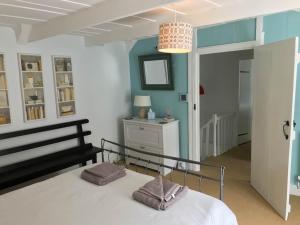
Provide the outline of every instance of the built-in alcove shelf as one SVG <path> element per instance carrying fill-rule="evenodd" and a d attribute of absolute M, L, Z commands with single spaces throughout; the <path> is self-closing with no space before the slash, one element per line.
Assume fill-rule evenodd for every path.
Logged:
<path fill-rule="evenodd" d="M 28 90 L 39 89 L 43 89 L 45 87 L 27 87 L 29 88 L 24 88 L 24 90 Z"/>
<path fill-rule="evenodd" d="M 4 54 L 1 54 L 0 52 L 0 127 L 1 125 L 10 124 L 11 122 L 10 109 L 9 104 L 8 93 L 7 78 L 5 70 L 5 63 Z"/>
<path fill-rule="evenodd" d="M 45 109 L 44 90 L 43 77 L 42 58 L 40 55 L 26 54 L 19 54 L 19 62 L 21 82 L 22 95 L 23 99 L 24 117 L 25 122 L 29 121 L 33 121 L 45 119 Z"/>
<path fill-rule="evenodd" d="M 73 78 L 72 66 L 72 62 L 71 57 L 65 56 L 53 56 L 52 60 L 53 62 L 53 66 L 54 76 L 56 91 L 56 95 L 57 113 L 58 117 L 62 117 L 67 116 L 74 115 L 76 112 L 74 89 Z"/>
<path fill-rule="evenodd" d="M 22 70 L 23 73 L 32 73 L 30 74 L 35 73 L 41 74 L 43 72 L 41 71 L 35 71 L 29 70 L 31 71 Z"/>

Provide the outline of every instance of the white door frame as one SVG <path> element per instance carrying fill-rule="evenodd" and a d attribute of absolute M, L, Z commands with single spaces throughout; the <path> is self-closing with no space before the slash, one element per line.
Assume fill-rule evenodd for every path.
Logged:
<path fill-rule="evenodd" d="M 253 82 L 252 69 L 250 68 L 250 100 L 250 123 L 252 120 L 252 105 L 253 101 L 252 92 L 251 93 L 253 86 Z M 241 73 L 240 63 L 239 66 L 239 85 L 238 90 L 239 94 L 238 98 L 239 108 L 240 106 L 240 98 L 241 82 Z M 239 132 L 238 128 L 239 126 L 239 122 L 237 122 L 237 134 L 236 144 L 242 144 L 246 142 L 240 143 L 239 142 Z M 251 141 L 251 122 L 250 124 L 250 128 L 249 132 L 250 137 L 249 137 Z M 237 121 L 239 121 L 240 114 L 238 110 L 238 112 Z M 251 61 L 251 66 L 253 62 L 253 59 L 245 59 Z M 242 60 L 239 60 L 239 64 L 240 62 Z"/>
<path fill-rule="evenodd" d="M 192 51 L 188 56 L 188 96 L 189 104 L 188 108 L 189 132 L 189 159 L 191 160 L 200 161 L 200 98 L 199 94 L 200 68 L 200 57 L 201 55 L 217 53 L 236 51 L 247 50 L 252 49 L 256 46 L 264 44 L 263 20 L 262 16 L 256 18 L 256 40 L 247 42 L 236 43 L 206 47 L 201 48 L 197 48 L 197 33 L 195 29 L 194 34 L 194 45 Z M 194 166 L 190 169 L 194 170 L 198 170 L 201 168 Z"/>

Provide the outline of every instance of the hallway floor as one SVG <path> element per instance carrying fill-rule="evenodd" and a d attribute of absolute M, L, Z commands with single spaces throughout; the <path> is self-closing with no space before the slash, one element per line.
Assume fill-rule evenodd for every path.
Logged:
<path fill-rule="evenodd" d="M 292 209 L 288 221 L 284 221 L 261 196 L 250 186 L 250 160 L 251 156 L 250 152 L 250 144 L 245 144 L 240 146 L 236 147 L 222 155 L 217 157 L 211 157 L 204 161 L 207 163 L 220 164 L 226 166 L 225 175 L 225 201 L 236 215 L 238 220 L 239 225 L 300 225 L 300 197 L 291 196 L 291 203 Z M 218 197 L 218 187 L 211 182 L 203 181 L 202 191 L 206 193 L 210 193 Z M 190 185 L 195 188 L 197 187 L 197 181 L 191 179 L 189 181 Z M 214 172 L 207 170 L 202 170 L 202 173 L 207 174 L 213 174 Z"/>

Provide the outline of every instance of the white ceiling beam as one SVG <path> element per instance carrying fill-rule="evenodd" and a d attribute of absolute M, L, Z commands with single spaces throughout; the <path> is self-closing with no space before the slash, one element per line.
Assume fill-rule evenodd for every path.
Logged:
<path fill-rule="evenodd" d="M 216 8 L 213 10 L 206 11 L 205 13 L 200 13 L 190 14 L 182 17 L 182 20 L 191 24 L 195 27 L 202 27 L 232 21 L 276 13 L 295 9 L 300 7 L 300 0 L 271 0 L 273 1 L 265 0 L 261 0 L 259 1 L 241 1 L 235 4 Z M 159 22 L 164 22 L 165 19 L 159 20 L 157 24 L 144 24 L 135 26 L 134 29 L 130 30 L 120 29 L 120 30 L 91 37 L 86 38 L 86 45 L 101 45 L 109 42 L 122 41 L 126 41 L 136 39 L 140 39 L 145 37 L 154 36 L 158 34 L 159 26 Z"/>
<path fill-rule="evenodd" d="M 69 15 L 60 17 L 54 18 L 46 22 L 34 24 L 28 41 L 35 41 L 66 33 L 68 33 L 104 23 L 145 12 L 159 7 L 168 4 L 180 1 L 182 0 L 136 0 L 110 0 L 108 1 L 104 1 L 92 6 L 92 7 L 84 9 Z"/>
<path fill-rule="evenodd" d="M 211 0 L 203 0 L 206 2 L 217 7 L 222 7 L 222 4 L 216 2 Z"/>
<path fill-rule="evenodd" d="M 86 38 L 85 37 L 85 42 L 87 46 L 100 45 L 107 43 L 121 41 L 129 41 L 147 37 L 155 36 L 158 32 L 158 28 L 159 24 L 157 23 L 141 23 L 143 24 L 134 25 L 136 26 L 132 29 L 118 29 L 118 30 L 107 33 Z"/>
<path fill-rule="evenodd" d="M 177 14 L 182 15 L 186 15 L 186 13 L 184 12 L 182 12 L 178 10 L 168 7 L 161 7 L 164 9 Z"/>
<path fill-rule="evenodd" d="M 28 24 L 21 24 L 14 28 L 14 30 L 17 38 L 17 42 L 20 44 L 26 44 L 30 33 L 32 28 L 32 26 Z"/>
<path fill-rule="evenodd" d="M 154 19 L 149 18 L 145 17 L 137 16 L 131 16 L 135 18 L 136 18 L 147 21 L 152 22 L 156 22 L 156 20 Z"/>

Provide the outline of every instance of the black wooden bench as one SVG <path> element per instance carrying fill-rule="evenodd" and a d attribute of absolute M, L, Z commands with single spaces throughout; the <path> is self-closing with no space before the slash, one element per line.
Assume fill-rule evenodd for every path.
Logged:
<path fill-rule="evenodd" d="M 8 139 L 26 137 L 26 135 L 32 135 L 45 134 L 45 132 L 58 131 L 64 128 L 73 127 L 77 130 L 73 133 L 53 138 L 44 139 L 39 141 L 34 140 L 30 143 L 3 149 L 0 144 L 0 157 L 3 156 L 13 154 L 38 148 L 45 146 L 51 147 L 51 145 L 76 139 L 78 140 L 78 145 L 52 153 L 15 163 L 3 166 L 0 166 L 0 190 L 41 176 L 79 164 L 83 166 L 86 165 L 87 161 L 92 160 L 93 164 L 97 162 L 97 153 L 101 152 L 100 148 L 95 147 L 90 143 L 85 143 L 84 137 L 90 135 L 92 131 L 83 131 L 82 125 L 88 123 L 88 119 L 79 120 L 40 127 L 0 134 L 0 142 Z"/>

